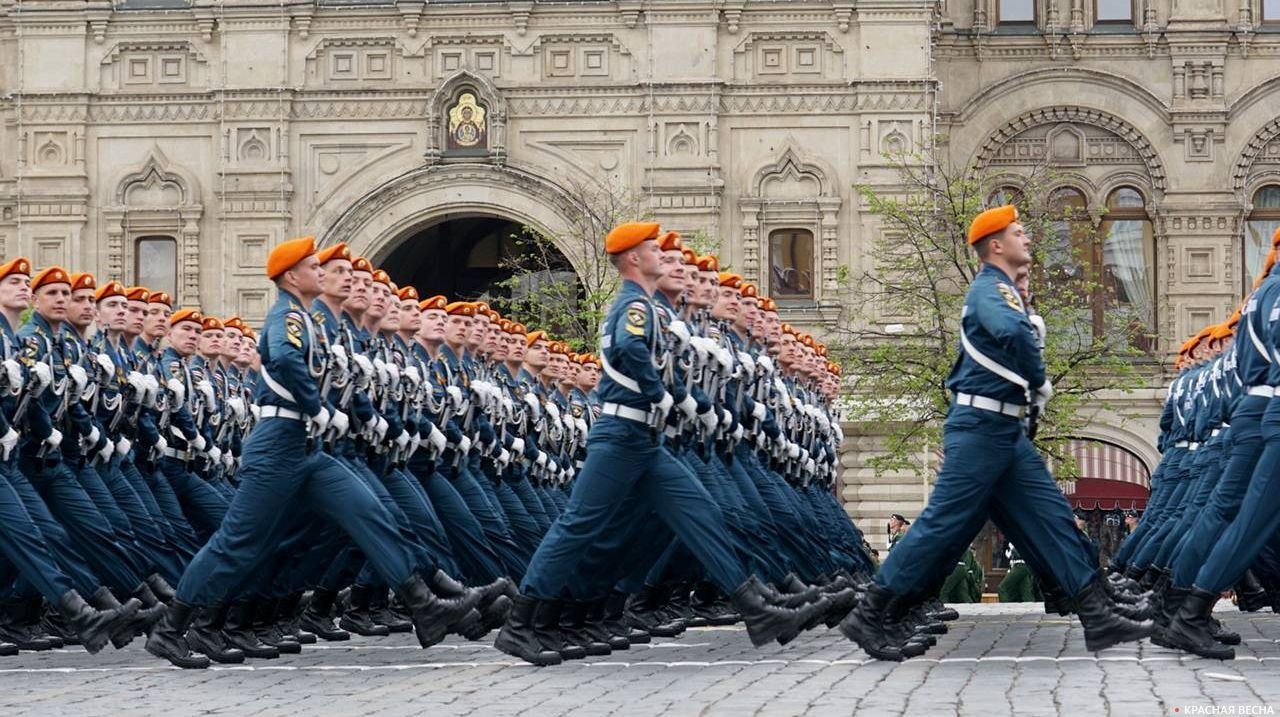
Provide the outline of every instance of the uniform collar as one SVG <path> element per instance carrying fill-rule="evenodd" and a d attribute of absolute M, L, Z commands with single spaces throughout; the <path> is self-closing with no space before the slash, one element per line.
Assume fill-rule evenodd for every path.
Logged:
<path fill-rule="evenodd" d="M 989 263 L 984 263 L 981 273 L 989 273 L 999 279 L 1002 279 L 1011 285 L 1014 284 L 1014 279 L 1010 277 L 1001 269 Z"/>

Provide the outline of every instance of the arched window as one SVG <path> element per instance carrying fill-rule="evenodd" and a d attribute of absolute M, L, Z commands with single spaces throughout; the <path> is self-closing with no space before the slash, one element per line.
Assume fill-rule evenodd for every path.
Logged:
<path fill-rule="evenodd" d="M 813 232 L 805 229 L 779 229 L 769 233 L 770 277 L 770 296 L 776 299 L 813 299 L 814 236 Z"/>
<path fill-rule="evenodd" d="M 1154 279 L 1155 247 L 1153 227 L 1145 208 L 1145 199 L 1141 193 L 1130 187 L 1121 187 L 1112 191 L 1107 200 L 1107 213 L 1102 224 L 1101 273 L 1098 278 L 1104 306 L 1102 331 L 1107 335 L 1130 334 L 1136 347 L 1146 350 L 1154 349 L 1151 339 L 1155 329 L 1155 292 Z"/>
<path fill-rule="evenodd" d="M 1016 205 L 1021 205 L 1024 200 L 1024 192 L 1016 186 L 1007 185 L 1005 186 L 1000 186 L 988 195 L 986 206 L 990 208 L 1011 204 Z"/>
<path fill-rule="evenodd" d="M 1060 339 L 1073 349 L 1083 349 L 1092 343 L 1096 318 L 1090 288 L 1091 268 L 1093 263 L 1092 228 L 1084 193 L 1073 187 L 1060 187 L 1049 194 L 1047 234 L 1038 245 L 1036 273 L 1031 284 L 1032 294 L 1051 294 L 1060 305 L 1053 308 L 1060 320 Z"/>
<path fill-rule="evenodd" d="M 138 284 L 154 290 L 166 292 L 177 298 L 177 248 L 175 238 L 168 236 L 146 236 L 137 239 L 135 257 L 136 261 L 135 276 Z"/>
<path fill-rule="evenodd" d="M 1259 189 L 1253 196 L 1252 210 L 1247 219 L 1244 240 L 1244 292 L 1249 291 L 1256 276 L 1261 270 L 1270 247 L 1271 237 L 1280 225 L 1280 185 L 1268 185 Z"/>

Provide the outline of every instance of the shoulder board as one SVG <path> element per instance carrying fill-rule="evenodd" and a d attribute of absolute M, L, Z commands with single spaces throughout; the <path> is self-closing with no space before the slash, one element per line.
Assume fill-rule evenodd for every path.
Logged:
<path fill-rule="evenodd" d="M 180 360 L 172 360 L 169 364 L 169 370 L 171 375 L 177 375 L 182 373 L 182 366 Z"/>
<path fill-rule="evenodd" d="M 1020 296 L 1014 288 L 1002 282 L 996 282 L 996 288 L 1004 302 L 1012 308 L 1020 312 L 1025 311 Z"/>

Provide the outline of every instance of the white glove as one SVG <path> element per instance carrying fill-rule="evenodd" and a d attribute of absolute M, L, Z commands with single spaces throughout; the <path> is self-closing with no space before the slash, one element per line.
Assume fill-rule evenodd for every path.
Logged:
<path fill-rule="evenodd" d="M 505 416 L 513 416 L 515 410 L 514 403 L 509 396 L 504 391 L 501 396 L 501 401 L 503 410 Z"/>
<path fill-rule="evenodd" d="M 731 353 L 726 349 L 717 347 L 715 354 L 717 360 L 720 366 L 721 371 L 726 372 L 730 372 L 733 366 L 733 361 Z"/>
<path fill-rule="evenodd" d="M 693 348 L 701 361 L 705 362 L 709 356 L 716 350 L 716 343 L 707 338 L 698 336 L 693 336 L 690 342 Z"/>
<path fill-rule="evenodd" d="M 349 368 L 349 357 L 344 346 L 340 344 L 334 344 L 330 346 L 330 352 L 336 369 L 341 372 L 347 372 Z"/>
<path fill-rule="evenodd" d="M 548 459 L 547 463 L 548 469 L 551 473 L 556 473 L 559 469 L 556 461 Z"/>
<path fill-rule="evenodd" d="M 426 440 L 431 446 L 436 454 L 442 453 L 445 449 L 447 445 L 447 437 L 433 424 Z"/>
<path fill-rule="evenodd" d="M 221 461 L 223 464 L 225 469 L 230 470 L 234 465 L 234 456 L 228 451 L 222 455 L 222 459 Z"/>
<path fill-rule="evenodd" d="M 513 438 L 510 450 L 514 453 L 518 455 L 523 453 L 525 445 L 525 443 L 522 438 L 517 437 Z"/>
<path fill-rule="evenodd" d="M 545 407 L 547 415 L 551 422 L 556 423 L 560 423 L 561 419 L 558 406 L 553 402 L 548 402 Z"/>
<path fill-rule="evenodd" d="M 45 440 L 45 443 L 49 445 L 52 448 L 58 448 L 62 442 L 63 434 L 55 428 Z"/>
<path fill-rule="evenodd" d="M 445 388 L 446 393 L 449 397 L 454 407 L 454 411 L 460 411 L 463 403 L 463 398 L 461 390 L 457 385 L 450 385 Z"/>
<path fill-rule="evenodd" d="M 531 391 L 524 393 L 523 401 L 529 408 L 531 419 L 536 420 L 540 418 L 541 416 L 542 407 L 536 395 Z"/>
<path fill-rule="evenodd" d="M 816 466 L 814 460 L 811 458 L 805 462 L 804 467 L 804 471 L 810 474 L 816 473 Z"/>
<path fill-rule="evenodd" d="M 137 371 L 130 371 L 126 377 L 126 381 L 130 387 L 134 390 L 134 396 L 135 400 L 141 403 L 147 394 L 147 383 L 144 375 Z"/>
<path fill-rule="evenodd" d="M 406 448 L 410 442 L 410 436 L 408 431 L 404 431 L 402 430 L 394 440 L 395 446 L 402 450 Z"/>
<path fill-rule="evenodd" d="M 195 387 L 201 394 L 204 397 L 206 406 L 211 407 L 216 405 L 215 391 L 211 382 L 206 379 L 196 383 Z"/>
<path fill-rule="evenodd" d="M 95 360 L 98 367 L 104 374 L 110 376 L 115 374 L 115 365 L 110 356 L 104 353 L 97 353 Z"/>
<path fill-rule="evenodd" d="M 375 443 L 380 443 L 384 440 L 389 427 L 387 422 L 382 416 L 377 416 L 372 427 Z"/>
<path fill-rule="evenodd" d="M 175 405 L 184 403 L 186 397 L 184 384 L 178 378 L 170 378 L 165 384 L 168 389 L 174 396 Z"/>
<path fill-rule="evenodd" d="M 674 404 L 674 400 L 670 393 L 664 392 L 663 397 L 654 405 L 657 412 L 664 416 L 668 413 Z"/>
<path fill-rule="evenodd" d="M 548 464 L 549 460 L 548 454 L 543 451 L 539 450 L 535 462 L 539 467 L 544 467 Z"/>
<path fill-rule="evenodd" d="M 233 396 L 226 401 L 226 406 L 236 421 L 244 420 L 245 412 L 244 399 L 238 396 Z"/>
<path fill-rule="evenodd" d="M 130 453 L 132 446 L 132 442 L 125 437 L 121 437 L 115 444 L 115 452 L 124 457 Z"/>
<path fill-rule="evenodd" d="M 314 428 L 316 434 L 321 434 L 327 427 L 331 418 L 328 409 L 322 405 L 316 414 L 309 417 L 309 421 Z"/>
<path fill-rule="evenodd" d="M 155 447 L 156 451 L 161 454 L 168 448 L 168 444 L 166 440 L 161 435 L 157 440 Z"/>
<path fill-rule="evenodd" d="M 750 376 L 754 375 L 755 371 L 755 363 L 750 354 L 743 352 L 738 352 L 737 356 L 745 375 Z"/>
<path fill-rule="evenodd" d="M 84 393 L 84 388 L 88 383 L 88 371 L 84 370 L 84 366 L 77 364 L 73 364 L 67 367 L 67 375 L 72 379 L 72 383 L 76 385 L 76 394 Z"/>
<path fill-rule="evenodd" d="M 160 389 L 158 380 L 154 375 L 143 375 L 143 386 L 146 394 L 139 396 L 139 400 L 146 406 L 151 407 L 155 406 L 158 398 Z"/>
<path fill-rule="evenodd" d="M 374 358 L 372 363 L 377 380 L 380 385 L 387 385 L 389 382 L 389 376 L 387 370 L 387 364 L 379 358 Z"/>
<path fill-rule="evenodd" d="M 756 361 L 758 368 L 766 374 L 773 374 L 775 369 L 772 359 L 766 355 L 761 355 Z"/>
<path fill-rule="evenodd" d="M 1043 410 L 1053 394 L 1053 387 L 1050 380 L 1046 378 L 1043 384 L 1036 389 L 1035 399 L 1035 404 Z"/>
<path fill-rule="evenodd" d="M 407 366 L 403 372 L 403 376 L 410 381 L 413 386 L 415 387 L 421 383 L 421 373 L 417 366 Z"/>
<path fill-rule="evenodd" d="M 584 435 L 589 431 L 585 422 L 582 418 L 574 418 L 574 424 L 577 430 L 580 434 Z"/>
<path fill-rule="evenodd" d="M 497 458 L 497 462 L 502 465 L 506 465 L 510 463 L 511 457 L 511 453 L 506 449 L 501 449 L 501 450 Z"/>
<path fill-rule="evenodd" d="M 350 428 L 350 418 L 345 412 L 335 409 L 326 428 L 334 434 L 338 438 L 345 436 Z"/>
<path fill-rule="evenodd" d="M 97 454 L 97 458 L 104 464 L 109 462 L 115 450 L 115 444 L 107 440 L 102 449 Z"/>
<path fill-rule="evenodd" d="M 792 443 L 788 443 L 786 447 L 786 453 L 788 458 L 793 459 L 799 458 L 801 450 L 798 444 Z"/>
<path fill-rule="evenodd" d="M 197 433 L 197 434 L 191 443 L 192 447 L 197 451 L 204 451 L 207 447 L 207 442 L 202 434 Z"/>
<path fill-rule="evenodd" d="M 393 363 L 387 363 L 385 368 L 388 378 L 388 383 L 390 388 L 394 389 L 398 387 L 401 377 L 401 373 L 399 367 Z"/>
<path fill-rule="evenodd" d="M 0 439 L 0 459 L 7 461 L 18 443 L 20 436 L 11 426 L 6 433 Z"/>
<path fill-rule="evenodd" d="M 32 396 L 37 396 L 45 390 L 52 382 L 52 373 L 50 367 L 44 363 L 36 363 L 31 366 L 30 371 L 34 381 L 31 390 Z"/>
<path fill-rule="evenodd" d="M 363 354 L 356 353 L 351 356 L 351 360 L 356 365 L 359 376 L 357 383 L 357 388 L 367 388 L 370 380 L 376 373 L 372 362 Z"/>
<path fill-rule="evenodd" d="M 458 449 L 461 454 L 465 455 L 469 453 L 472 443 L 471 439 L 467 436 L 463 436 L 458 445 Z"/>
<path fill-rule="evenodd" d="M 720 425 L 727 427 L 733 423 L 732 414 L 726 409 L 721 409 L 720 421 Z"/>
<path fill-rule="evenodd" d="M 5 359 L 3 362 L 3 368 L 7 382 L 15 394 L 23 385 L 23 377 L 21 367 L 19 363 L 12 359 Z"/>
<path fill-rule="evenodd" d="M 703 413 L 697 415 L 697 419 L 703 426 L 707 432 L 714 432 L 718 424 L 718 420 L 714 409 L 711 409 Z"/>
<path fill-rule="evenodd" d="M 754 403 L 752 410 L 752 416 L 757 422 L 765 419 L 767 415 L 767 410 L 765 404 L 758 401 Z"/>
<path fill-rule="evenodd" d="M 1047 332 L 1047 327 L 1044 318 L 1038 314 L 1030 314 L 1028 318 L 1033 327 L 1037 337 L 1037 344 L 1043 349 Z"/>
<path fill-rule="evenodd" d="M 687 395 L 677 406 L 684 415 L 690 420 L 696 420 L 697 416 L 697 402 L 691 395 Z"/>
<path fill-rule="evenodd" d="M 210 446 L 207 453 L 210 462 L 215 464 L 221 462 L 222 452 L 217 446 Z"/>
<path fill-rule="evenodd" d="M 689 345 L 691 341 L 691 335 L 688 326 L 682 321 L 673 321 L 668 327 L 668 331 L 677 341 L 678 346 L 681 347 Z"/>
<path fill-rule="evenodd" d="M 412 457 L 419 447 L 421 443 L 421 437 L 415 433 L 410 435 L 409 438 L 408 448 L 406 453 L 406 457 Z"/>
<path fill-rule="evenodd" d="M 91 448 L 96 445 L 101 435 L 97 426 L 91 426 L 91 430 L 90 433 L 83 437 L 83 445 L 86 449 Z"/>
<path fill-rule="evenodd" d="M 742 425 L 738 424 L 735 428 L 732 434 L 732 438 L 736 441 L 740 441 L 744 434 L 744 430 Z"/>

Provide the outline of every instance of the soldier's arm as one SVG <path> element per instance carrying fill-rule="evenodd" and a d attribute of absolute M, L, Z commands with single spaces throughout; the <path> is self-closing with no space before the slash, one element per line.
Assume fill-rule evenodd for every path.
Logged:
<path fill-rule="evenodd" d="M 1039 348 L 1035 342 L 1034 332 L 1025 314 L 1015 300 L 1002 295 L 995 286 L 982 288 L 973 305 L 977 322 L 1005 348 L 1009 358 L 994 356 L 994 360 L 1006 365 L 1027 380 L 1032 390 L 1045 383 L 1045 371 Z"/>
<path fill-rule="evenodd" d="M 621 372 L 636 381 L 643 396 L 652 403 L 659 403 L 667 392 L 653 365 L 649 339 L 651 331 L 656 331 L 654 314 L 650 305 L 643 301 L 633 301 L 624 310 L 624 316 L 620 317 L 614 327 L 612 338 L 615 350 L 610 357 L 610 362 L 616 361 Z"/>
<path fill-rule="evenodd" d="M 317 383 L 310 373 L 306 361 L 305 333 L 303 329 L 304 319 L 298 311 L 289 311 L 283 318 L 283 325 L 266 332 L 270 358 L 267 365 L 267 371 L 273 379 L 279 383 L 292 394 L 301 411 L 308 416 L 318 415 L 322 406 Z"/>

